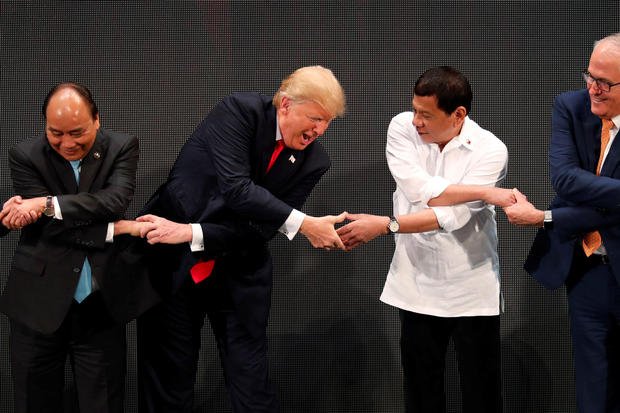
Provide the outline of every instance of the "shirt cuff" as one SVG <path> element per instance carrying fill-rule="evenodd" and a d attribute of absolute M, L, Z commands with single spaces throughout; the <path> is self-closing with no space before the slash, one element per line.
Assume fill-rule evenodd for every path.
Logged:
<path fill-rule="evenodd" d="M 114 230 L 114 222 L 109 222 L 108 225 L 105 242 L 107 243 L 111 243 L 113 242 Z"/>
<path fill-rule="evenodd" d="M 290 241 L 295 237 L 301 226 L 306 215 L 300 211 L 293 209 L 289 216 L 282 226 L 277 230 L 286 236 Z"/>
<path fill-rule="evenodd" d="M 421 200 L 424 205 L 427 205 L 430 200 L 442 194 L 445 190 L 450 184 L 450 182 L 444 178 L 439 176 L 433 176 L 430 180 L 426 182 L 421 191 Z"/>
<path fill-rule="evenodd" d="M 449 232 L 453 230 L 454 224 L 453 214 L 446 210 L 446 207 L 431 207 L 431 208 L 435 214 L 437 220 L 439 225 L 439 229 Z"/>
<path fill-rule="evenodd" d="M 54 218 L 59 220 L 63 220 L 62 215 L 58 201 L 56 196 L 55 195 L 52 199 L 54 207 Z"/>
<path fill-rule="evenodd" d="M 192 232 L 192 240 L 190 244 L 190 250 L 193 252 L 204 251 L 204 238 L 202 229 L 201 225 L 196 223 L 191 224 Z"/>

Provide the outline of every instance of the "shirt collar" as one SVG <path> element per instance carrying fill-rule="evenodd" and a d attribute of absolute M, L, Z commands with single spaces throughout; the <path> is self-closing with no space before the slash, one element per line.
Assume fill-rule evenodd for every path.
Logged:
<path fill-rule="evenodd" d="M 611 118 L 611 120 L 613 123 L 615 128 L 617 129 L 620 125 L 620 114 L 617 115 Z"/>
<path fill-rule="evenodd" d="M 282 139 L 282 137 L 279 125 L 278 117 L 276 114 L 276 135 L 275 140 L 276 142 Z"/>
<path fill-rule="evenodd" d="M 472 121 L 467 115 L 461 129 L 460 134 L 453 138 L 453 142 L 454 141 L 461 145 L 469 149 L 473 149 L 473 144 L 475 140 L 476 134 L 472 133 Z"/>

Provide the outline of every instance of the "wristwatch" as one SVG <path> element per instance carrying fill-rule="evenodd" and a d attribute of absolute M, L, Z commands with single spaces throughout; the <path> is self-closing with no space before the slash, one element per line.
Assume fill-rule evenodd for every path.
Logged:
<path fill-rule="evenodd" d="M 543 227 L 548 230 L 553 228 L 553 222 L 552 211 L 550 210 L 545 210 L 544 213 Z"/>
<path fill-rule="evenodd" d="M 43 211 L 43 214 L 49 217 L 53 217 L 55 212 L 54 210 L 53 197 L 49 194 L 46 198 L 45 207 Z"/>
<path fill-rule="evenodd" d="M 398 232 L 400 228 L 399 222 L 397 220 L 394 216 L 390 216 L 390 220 L 387 226 L 388 231 L 393 234 L 398 233 Z"/>

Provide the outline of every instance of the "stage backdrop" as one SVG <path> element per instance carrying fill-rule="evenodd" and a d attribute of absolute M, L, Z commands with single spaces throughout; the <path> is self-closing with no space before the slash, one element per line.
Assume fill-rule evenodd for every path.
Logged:
<path fill-rule="evenodd" d="M 552 197 L 546 162 L 552 98 L 561 91 L 584 87 L 580 73 L 587 65 L 593 41 L 620 29 L 618 1 L 300 1 L 279 1 L 33 2 L 8 0 L 0 2 L 0 139 L 0 176 L 2 201 L 12 194 L 7 157 L 8 149 L 21 139 L 44 131 L 40 107 L 48 88 L 61 81 L 74 80 L 89 85 L 99 105 L 102 126 L 138 135 L 141 146 L 138 187 L 129 215 L 133 216 L 165 177 L 179 149 L 205 114 L 224 96 L 235 91 L 257 91 L 272 95 L 282 78 L 300 66 L 320 64 L 332 69 L 348 93 L 347 117 L 334 121 L 322 140 L 334 163 L 309 199 L 303 211 L 313 215 L 335 214 L 344 211 L 390 214 L 394 186 L 384 156 L 386 130 L 392 116 L 409 109 L 414 81 L 428 66 L 454 65 L 469 77 L 474 91 L 472 118 L 504 141 L 510 152 L 509 174 L 504 186 L 520 188 L 536 206 L 545 207 Z M 403 412 L 397 310 L 378 301 L 393 251 L 393 240 L 386 236 L 349 253 L 313 250 L 301 235 L 291 242 L 279 236 L 271 243 L 276 269 L 270 329 L 271 376 L 277 388 L 283 412 Z M 564 291 L 547 292 L 521 270 L 534 231 L 510 227 L 502 211 L 498 211 L 502 285 L 506 305 L 502 320 L 503 377 L 506 412 L 575 412 L 573 370 Z M 206 325 L 194 399 L 196 412 L 230 412 L 213 338 Z M 7 318 L 0 316 L 0 412 L 12 412 Z M 135 324 L 128 327 L 127 412 L 136 412 Z M 460 412 L 457 371 L 453 351 L 449 352 L 447 375 L 448 412 Z M 0 285 L 4 285 L 18 234 L 12 234 L 0 240 Z M 73 392 L 71 380 L 67 375 L 67 395 Z"/>

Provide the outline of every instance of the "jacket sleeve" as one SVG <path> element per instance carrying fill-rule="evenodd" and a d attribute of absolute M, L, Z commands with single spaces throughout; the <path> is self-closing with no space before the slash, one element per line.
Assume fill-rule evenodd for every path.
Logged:
<path fill-rule="evenodd" d="M 233 98 L 229 97 L 216 106 L 209 115 L 203 125 L 206 147 L 213 162 L 219 188 L 228 208 L 240 215 L 255 220 L 269 220 L 276 219 L 283 223 L 293 209 L 284 201 L 276 197 L 263 187 L 255 183 L 251 178 L 251 169 L 252 161 L 251 156 L 253 135 L 256 131 L 259 114 L 253 113 L 251 108 L 242 107 Z"/>
<path fill-rule="evenodd" d="M 96 191 L 67 195 L 57 195 L 63 215 L 63 220 L 52 219 L 43 216 L 31 225 L 39 230 L 42 238 L 48 239 L 82 248 L 104 248 L 108 223 L 122 218 L 131 201 L 135 185 L 135 180 L 139 151 L 138 140 L 134 136 L 125 142 L 116 154 L 113 164 L 102 188 Z M 33 165 L 29 157 L 21 149 L 19 145 L 8 154 L 15 193 L 25 198 L 44 196 L 51 192 L 41 176 L 40 170 Z"/>
<path fill-rule="evenodd" d="M 583 122 L 569 108 L 570 104 L 566 101 L 568 95 L 562 94 L 555 98 L 552 115 L 552 133 L 549 154 L 549 162 L 551 182 L 556 193 L 565 200 L 577 204 L 603 208 L 620 208 L 620 180 L 604 176 L 598 176 L 594 173 L 584 169 L 583 163 L 587 153 L 581 152 L 587 144 L 584 140 L 593 138 L 586 136 L 579 136 L 578 130 L 584 130 L 576 123 Z"/>

